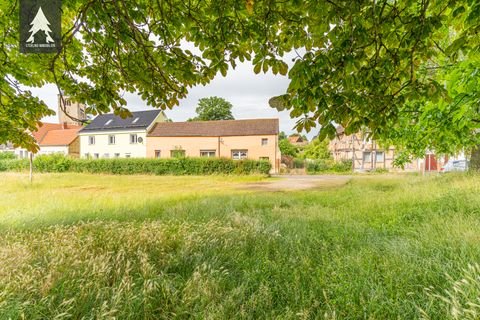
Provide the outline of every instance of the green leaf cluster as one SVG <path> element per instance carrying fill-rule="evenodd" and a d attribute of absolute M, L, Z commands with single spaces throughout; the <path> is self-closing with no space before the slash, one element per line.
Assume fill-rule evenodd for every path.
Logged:
<path fill-rule="evenodd" d="M 293 157 L 296 157 L 298 153 L 298 148 L 297 148 L 291 143 L 290 143 L 288 139 L 283 139 L 279 140 L 279 148 L 282 155 Z"/>
<path fill-rule="evenodd" d="M 300 158 L 305 159 L 312 159 L 316 160 L 321 159 L 325 160 L 332 159 L 332 157 L 328 147 L 329 145 L 329 139 L 321 140 L 317 138 L 318 139 L 313 139 L 309 144 L 304 147 L 302 151 L 299 155 Z"/>

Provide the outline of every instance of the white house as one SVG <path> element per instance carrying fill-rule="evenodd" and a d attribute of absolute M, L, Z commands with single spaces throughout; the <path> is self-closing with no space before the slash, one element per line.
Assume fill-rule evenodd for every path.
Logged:
<path fill-rule="evenodd" d="M 114 158 L 145 157 L 147 154 L 146 141 L 147 132 L 158 122 L 165 122 L 167 118 L 164 112 L 159 110 L 144 111 L 132 112 L 132 116 L 124 119 L 119 116 L 112 114 L 105 114 L 97 116 L 91 123 L 79 131 L 80 143 L 80 153 L 82 158 Z"/>

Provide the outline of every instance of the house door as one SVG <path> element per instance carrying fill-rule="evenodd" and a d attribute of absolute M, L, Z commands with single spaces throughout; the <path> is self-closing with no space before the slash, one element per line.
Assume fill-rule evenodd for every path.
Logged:
<path fill-rule="evenodd" d="M 427 154 L 425 160 L 425 171 L 437 171 L 437 161 L 435 155 L 431 154 Z"/>

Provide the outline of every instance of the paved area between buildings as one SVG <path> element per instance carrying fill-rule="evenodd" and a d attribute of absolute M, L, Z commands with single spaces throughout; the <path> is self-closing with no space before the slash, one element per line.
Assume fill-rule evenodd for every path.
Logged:
<path fill-rule="evenodd" d="M 345 175 L 274 175 L 272 180 L 266 182 L 250 183 L 244 186 L 250 189 L 253 188 L 260 190 L 273 191 L 277 191 L 300 190 L 329 188 L 342 186 L 348 182 L 351 178 L 351 176 Z"/>

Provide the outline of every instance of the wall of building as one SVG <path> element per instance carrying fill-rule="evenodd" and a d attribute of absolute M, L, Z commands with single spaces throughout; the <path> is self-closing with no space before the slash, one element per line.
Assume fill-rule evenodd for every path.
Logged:
<path fill-rule="evenodd" d="M 374 140 L 367 139 L 360 133 L 358 134 L 348 136 L 343 134 L 331 141 L 329 145 L 329 149 L 335 161 L 352 160 L 354 165 L 354 170 L 360 171 L 364 170 L 387 169 L 389 170 L 396 169 L 393 165 L 395 158 L 395 149 L 391 147 L 386 148 L 380 145 Z M 406 164 L 404 169 L 410 171 L 417 171 L 421 169 L 419 160 L 415 160 Z"/>
<path fill-rule="evenodd" d="M 28 151 L 22 148 L 16 148 L 13 150 L 16 157 L 21 159 L 26 158 L 28 158 Z"/>
<path fill-rule="evenodd" d="M 59 154 L 68 155 L 68 146 L 40 146 L 40 150 L 38 151 L 36 155 L 42 155 L 55 154 Z"/>
<path fill-rule="evenodd" d="M 74 120 L 69 117 L 70 116 L 76 119 L 83 120 L 87 120 L 86 109 L 86 105 L 71 101 L 73 100 L 66 96 L 62 97 L 66 104 L 65 107 L 60 95 L 58 95 L 57 98 L 58 106 L 58 110 L 57 112 L 59 120 L 59 123 L 64 123 L 78 125 L 82 125 L 82 123 Z M 67 116 L 63 110 L 62 111 L 62 106 L 66 110 L 69 116 Z"/>
<path fill-rule="evenodd" d="M 80 138 L 77 136 L 73 142 L 69 145 L 68 150 L 68 154 L 73 157 L 78 158 L 80 157 Z"/>
<path fill-rule="evenodd" d="M 156 151 L 160 151 L 160 158 L 168 158 L 172 156 L 172 151 L 179 150 L 184 150 L 187 157 L 200 157 L 202 150 L 207 151 L 214 151 L 216 157 L 232 158 L 232 150 L 246 150 L 248 159 L 258 160 L 261 158 L 268 158 L 272 166 L 272 172 L 278 172 L 280 160 L 280 152 L 278 148 L 278 137 L 275 135 L 267 135 L 263 136 L 244 136 L 222 137 L 147 137 L 147 157 L 153 158 L 156 154 Z M 262 139 L 267 139 L 267 144 L 262 146 Z"/>
<path fill-rule="evenodd" d="M 142 158 L 146 157 L 146 130 L 141 131 L 126 131 L 114 132 L 80 133 L 80 158 L 86 158 L 88 156 L 95 159 L 95 154 L 97 154 L 99 158 L 115 158 L 117 153 L 119 158 L 125 158 L 129 155 L 133 158 Z M 135 144 L 130 143 L 130 134 L 137 134 L 138 138 L 142 138 L 143 141 Z M 115 144 L 109 144 L 109 135 L 115 136 Z M 89 136 L 95 136 L 95 144 L 89 144 Z"/>

